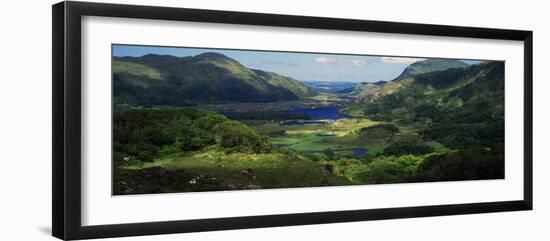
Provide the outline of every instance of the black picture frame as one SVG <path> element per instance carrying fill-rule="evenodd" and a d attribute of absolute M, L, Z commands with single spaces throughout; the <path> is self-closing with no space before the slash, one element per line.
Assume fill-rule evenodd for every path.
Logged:
<path fill-rule="evenodd" d="M 52 6 L 53 24 L 52 58 L 53 66 L 53 127 L 53 156 L 52 234 L 56 237 L 64 240 L 176 233 L 313 224 L 420 217 L 510 211 L 531 210 L 533 206 L 532 177 L 532 100 L 533 32 L 527 31 L 451 26 L 314 17 L 206 10 L 81 2 L 61 2 Z M 291 214 L 156 222 L 141 222 L 136 219 L 136 223 L 93 226 L 82 226 L 81 221 L 81 76 L 81 16 L 94 16 L 220 23 L 266 26 L 273 26 L 386 33 L 477 38 L 488 39 L 524 41 L 524 49 L 524 192 L 523 199 L 509 201 L 392 208 Z"/>

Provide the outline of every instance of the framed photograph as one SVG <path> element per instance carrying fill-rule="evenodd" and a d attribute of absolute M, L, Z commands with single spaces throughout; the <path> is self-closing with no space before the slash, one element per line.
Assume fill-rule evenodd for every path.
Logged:
<path fill-rule="evenodd" d="M 532 31 L 527 31 L 237 12 L 77 2 L 68 1 L 53 5 L 53 235 L 61 239 L 80 239 L 329 223 L 524 210 L 532 210 Z"/>

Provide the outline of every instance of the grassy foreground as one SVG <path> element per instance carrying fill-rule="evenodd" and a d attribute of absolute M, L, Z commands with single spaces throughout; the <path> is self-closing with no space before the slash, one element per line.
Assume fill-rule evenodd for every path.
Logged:
<path fill-rule="evenodd" d="M 152 190 L 159 192 L 204 191 L 257 189 L 268 188 L 303 187 L 352 184 L 346 178 L 337 176 L 326 170 L 325 165 L 315 162 L 296 154 L 282 152 L 278 153 L 257 153 L 231 152 L 215 146 L 199 151 L 185 154 L 178 154 L 156 160 L 149 163 L 127 166 L 121 169 L 121 173 L 125 173 L 127 178 L 131 175 L 152 167 L 162 167 L 167 170 L 166 177 L 157 177 L 157 183 L 154 178 L 134 178 L 132 185 L 138 188 L 132 188 L 132 193 L 148 193 Z M 119 191 L 126 192 L 125 186 L 119 184 Z M 177 176 L 168 182 L 163 180 L 170 176 Z"/>
<path fill-rule="evenodd" d="M 113 170 L 113 195 L 207 191 L 306 187 L 455 180 L 489 179 L 502 175 L 502 147 L 453 150 L 434 140 L 425 140 L 420 136 L 418 128 L 411 126 L 398 126 L 392 123 L 371 120 L 363 118 L 346 118 L 335 121 L 325 120 L 317 124 L 286 125 L 282 123 L 262 122 L 247 125 L 215 113 L 187 108 L 183 109 L 140 109 L 115 113 L 113 124 L 114 135 Z M 356 156 L 352 148 L 368 148 L 366 155 Z"/>

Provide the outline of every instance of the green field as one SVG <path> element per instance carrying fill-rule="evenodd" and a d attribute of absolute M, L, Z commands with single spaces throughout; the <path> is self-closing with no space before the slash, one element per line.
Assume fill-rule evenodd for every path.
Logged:
<path fill-rule="evenodd" d="M 330 120 L 322 120 L 323 124 L 293 125 L 268 124 L 254 125 L 249 125 L 258 132 L 269 136 L 270 133 L 285 133 L 282 135 L 270 136 L 270 140 L 273 144 L 299 152 L 307 153 L 316 152 L 322 152 L 328 149 L 335 152 L 340 152 L 349 154 L 353 148 L 366 148 L 370 154 L 376 155 L 382 153 L 384 149 L 390 145 L 390 136 L 373 137 L 363 136 L 359 135 L 359 129 L 376 126 L 385 122 L 374 121 L 364 118 L 345 118 L 334 121 Z M 400 129 L 402 136 L 412 131 L 404 127 Z M 436 146 L 441 149 L 443 146 L 435 141 L 430 141 L 430 144 Z"/>
<path fill-rule="evenodd" d="M 341 119 L 336 121 L 322 120 L 323 124 L 293 125 L 285 125 L 273 124 L 250 126 L 260 133 L 266 134 L 284 130 L 285 136 L 280 136 L 270 137 L 270 140 L 277 145 L 286 147 L 299 152 L 318 152 L 327 149 L 337 150 L 342 149 L 348 149 L 358 147 L 366 147 L 366 143 L 357 140 L 349 141 L 357 136 L 357 131 L 362 128 L 376 125 L 380 123 L 365 119 Z"/>

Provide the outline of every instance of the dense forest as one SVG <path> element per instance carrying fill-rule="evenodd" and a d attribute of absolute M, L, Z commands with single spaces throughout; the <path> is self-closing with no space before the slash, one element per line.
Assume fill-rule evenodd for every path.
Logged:
<path fill-rule="evenodd" d="M 326 91 L 274 73 L 249 69 L 235 61 L 217 53 L 209 53 L 191 57 L 179 57 L 156 55 L 148 55 L 141 57 L 114 57 L 113 62 L 113 194 L 126 194 L 230 190 L 398 183 L 492 179 L 504 177 L 504 62 L 484 62 L 468 65 L 456 60 L 429 59 L 412 64 L 399 76 L 391 81 L 357 84 L 354 89 L 340 84 L 337 90 Z"/>

